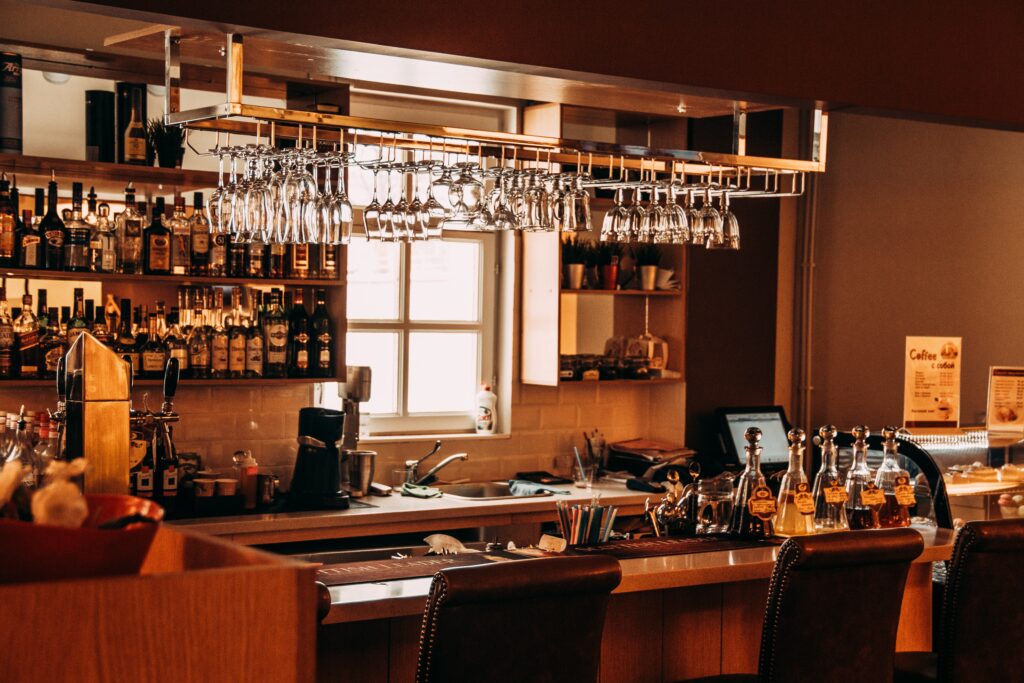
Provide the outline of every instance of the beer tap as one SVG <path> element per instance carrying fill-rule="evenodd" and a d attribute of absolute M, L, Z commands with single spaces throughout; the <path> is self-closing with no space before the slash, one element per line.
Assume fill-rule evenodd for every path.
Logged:
<path fill-rule="evenodd" d="M 66 397 L 67 399 L 66 362 L 65 357 L 61 356 L 57 363 L 56 374 L 57 402 L 55 411 L 47 410 L 51 424 L 56 425 L 58 434 L 57 445 L 58 443 L 57 459 L 63 459 L 65 447 L 66 419 Z"/>

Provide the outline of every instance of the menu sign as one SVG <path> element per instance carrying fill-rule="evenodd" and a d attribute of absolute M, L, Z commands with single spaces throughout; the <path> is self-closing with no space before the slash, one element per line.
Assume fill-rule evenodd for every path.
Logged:
<path fill-rule="evenodd" d="M 959 426 L 960 404 L 960 389 L 962 354 L 962 339 L 958 337 L 906 337 L 904 400 L 904 426 L 908 429 L 955 429 Z"/>
<path fill-rule="evenodd" d="M 1024 433 L 1024 367 L 992 366 L 990 370 L 988 390 L 987 417 L 986 425 L 989 431 L 996 432 Z"/>

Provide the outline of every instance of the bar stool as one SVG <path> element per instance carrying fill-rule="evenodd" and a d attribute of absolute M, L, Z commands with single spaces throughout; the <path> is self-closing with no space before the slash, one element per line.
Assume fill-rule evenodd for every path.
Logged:
<path fill-rule="evenodd" d="M 766 682 L 827 681 L 831 683 L 863 683 L 892 680 L 889 664 L 893 660 L 904 587 L 911 562 L 924 550 L 922 535 L 911 529 L 886 530 L 832 533 L 826 535 L 789 538 L 780 549 L 771 579 L 761 641 L 758 674 L 721 675 L 697 679 L 701 681 L 759 681 Z"/>
<path fill-rule="evenodd" d="M 1024 520 L 970 521 L 960 531 L 956 539 L 950 564 L 940 623 L 940 634 L 937 653 L 927 652 L 896 653 L 895 680 L 899 683 L 934 681 L 953 681 L 967 683 L 1014 680 L 1024 672 L 1024 656 L 1020 644 L 1024 638 L 1024 592 L 1020 587 L 1020 574 L 1024 561 Z"/>
<path fill-rule="evenodd" d="M 596 681 L 608 595 L 621 581 L 621 571 L 617 560 L 603 556 L 519 560 L 478 566 L 444 569 L 434 576 L 423 617 L 416 677 L 418 683 L 471 681 L 475 682 Z"/>

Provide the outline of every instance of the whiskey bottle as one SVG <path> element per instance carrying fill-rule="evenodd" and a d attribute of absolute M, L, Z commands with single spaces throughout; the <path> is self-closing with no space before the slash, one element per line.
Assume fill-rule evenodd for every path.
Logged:
<path fill-rule="evenodd" d="M 13 204 L 10 191 L 10 184 L 4 172 L 0 176 L 0 267 L 13 267 L 16 262 L 16 218 L 19 212 L 17 205 Z"/>
<path fill-rule="evenodd" d="M 142 369 L 141 376 L 145 378 L 162 379 L 167 359 L 167 350 L 160 338 L 158 330 L 156 314 L 148 314 L 148 331 L 146 344 L 141 351 L 141 357 Z"/>
<path fill-rule="evenodd" d="M 814 533 L 814 502 L 803 467 L 805 432 L 798 427 L 790 430 L 787 436 L 790 443 L 788 467 L 783 477 L 778 498 L 778 510 L 775 526 L 776 534 L 787 536 L 809 535 Z"/>
<path fill-rule="evenodd" d="M 223 290 L 218 288 L 214 290 L 213 308 L 210 313 L 212 328 L 210 334 L 211 357 L 210 376 L 218 379 L 228 377 L 230 357 L 229 352 L 229 340 L 227 332 L 223 325 Z"/>
<path fill-rule="evenodd" d="M 326 307 L 326 291 L 320 288 L 316 293 L 316 307 L 310 322 L 312 341 L 313 376 L 328 378 L 335 378 L 335 370 L 333 336 L 334 329 L 333 324 Z"/>
<path fill-rule="evenodd" d="M 171 261 L 171 273 L 177 275 L 186 275 L 191 274 L 192 251 L 191 244 L 191 224 L 185 212 L 185 201 L 183 196 L 176 194 L 174 202 L 174 210 L 167 224 L 172 236 Z"/>
<path fill-rule="evenodd" d="M 210 270 L 210 224 L 205 212 L 202 193 L 197 191 L 194 195 L 194 206 L 193 213 L 189 220 L 191 249 L 191 272 L 195 275 L 208 275 Z"/>
<path fill-rule="evenodd" d="M 853 428 L 852 432 L 855 440 L 853 446 L 853 464 L 846 476 L 847 506 L 846 512 L 850 529 L 855 530 L 879 528 L 879 509 L 884 502 L 884 496 L 875 485 L 867 464 L 867 442 L 870 432 L 866 426 L 860 425 Z"/>
<path fill-rule="evenodd" d="M 287 249 L 288 257 L 286 272 L 288 277 L 298 279 L 307 279 L 309 276 L 309 245 L 302 243 L 290 244 Z"/>
<path fill-rule="evenodd" d="M 130 182 L 125 191 L 125 210 L 115 218 L 115 233 L 119 255 L 118 261 L 119 271 L 126 274 L 137 274 L 142 272 L 143 266 L 143 230 L 145 217 L 144 208 L 140 211 L 135 199 L 135 191 Z"/>
<path fill-rule="evenodd" d="M 244 242 L 238 239 L 233 239 L 228 235 L 228 275 L 231 277 L 242 278 L 247 276 L 246 260 L 247 246 Z"/>
<path fill-rule="evenodd" d="M 133 312 L 131 299 L 122 298 L 120 304 L 120 326 L 114 347 L 116 353 L 130 362 L 132 367 L 132 373 L 134 377 L 139 377 L 141 373 L 141 363 L 140 350 L 137 345 L 137 341 L 132 329 L 132 316 Z"/>
<path fill-rule="evenodd" d="M 188 376 L 189 349 L 187 340 L 180 326 L 180 309 L 177 307 L 172 307 L 167 322 L 169 326 L 164 342 L 167 349 L 169 358 L 174 358 L 178 359 L 180 376 Z"/>
<path fill-rule="evenodd" d="M 33 216 L 32 211 L 26 209 L 23 213 L 22 224 L 20 232 L 17 236 L 17 264 L 19 268 L 39 268 L 43 266 L 45 256 L 43 236 L 38 229 L 38 223 L 41 216 Z M 43 196 L 42 190 L 37 190 L 37 203 L 41 205 Z"/>
<path fill-rule="evenodd" d="M 269 246 L 268 252 L 267 269 L 267 275 L 269 278 L 280 279 L 285 277 L 285 266 L 287 251 L 287 245 L 275 242 Z"/>
<path fill-rule="evenodd" d="M 6 296 L 6 280 L 0 280 L 0 379 L 8 379 L 15 376 L 15 360 L 14 356 L 16 339 L 13 323 Z"/>
<path fill-rule="evenodd" d="M 57 211 L 57 184 L 53 173 L 48 185 L 47 210 L 39 225 L 40 230 L 45 239 L 45 247 L 43 267 L 49 270 L 63 270 L 64 264 L 64 248 L 66 237 L 65 225 Z"/>
<path fill-rule="evenodd" d="M 229 358 L 228 377 L 233 378 L 242 378 L 246 376 L 247 336 L 247 330 L 244 324 L 244 317 L 241 303 L 242 287 L 235 287 L 232 292 L 232 311 L 229 324 L 227 328 L 229 351 Z"/>
<path fill-rule="evenodd" d="M 746 447 L 746 467 L 739 477 L 735 497 L 735 503 L 732 509 L 728 529 L 729 534 L 743 538 L 758 539 L 769 537 L 774 534 L 774 519 L 777 506 L 760 468 L 760 459 L 762 451 L 760 444 L 762 433 L 759 428 L 751 427 L 745 431 Z"/>
<path fill-rule="evenodd" d="M 188 337 L 189 361 L 189 374 L 192 378 L 203 379 L 208 378 L 210 373 L 211 357 L 210 340 L 203 310 L 197 295 L 192 317 L 192 328 Z"/>
<path fill-rule="evenodd" d="M 27 379 L 33 379 L 41 377 L 41 354 L 38 321 L 33 311 L 32 297 L 28 290 L 29 280 L 25 280 L 25 293 L 22 298 L 22 309 L 20 317 L 13 322 L 17 348 L 17 361 L 20 377 Z"/>
<path fill-rule="evenodd" d="M 337 245 L 321 245 L 319 251 L 319 265 L 317 277 L 321 279 L 334 280 L 338 278 L 338 256 L 339 254 Z"/>
<path fill-rule="evenodd" d="M 141 97 L 144 90 L 138 89 L 133 89 L 129 122 L 123 136 L 124 162 L 130 164 L 146 165 L 147 161 L 147 146 L 144 126 L 141 111 L 142 106 Z"/>
<path fill-rule="evenodd" d="M 164 206 L 164 199 L 158 197 L 153 208 L 151 224 L 147 227 L 144 233 L 145 273 L 152 275 L 169 275 L 171 268 L 171 233 L 163 224 Z"/>
<path fill-rule="evenodd" d="M 68 349 L 72 346 L 80 335 L 88 330 L 89 324 L 86 318 L 83 289 L 81 288 L 74 288 L 74 304 L 73 315 L 68 321 L 66 328 L 66 334 Z"/>
<path fill-rule="evenodd" d="M 95 305 L 90 323 L 91 327 L 90 332 L 97 340 L 106 345 L 111 344 L 113 338 L 110 330 L 108 329 L 107 320 L 103 307 Z"/>
<path fill-rule="evenodd" d="M 37 311 L 36 315 L 39 329 L 41 333 L 45 330 L 49 323 L 48 302 L 47 289 L 43 288 L 38 289 L 37 302 Z"/>
<path fill-rule="evenodd" d="M 884 455 L 883 460 L 876 473 L 875 484 L 884 494 L 884 502 L 879 511 L 879 523 L 882 528 L 905 527 L 910 526 L 912 509 L 917 505 L 913 487 L 910 483 L 909 473 L 898 465 L 897 427 L 887 426 L 882 429 Z"/>
<path fill-rule="evenodd" d="M 255 239 L 246 245 L 247 251 L 245 258 L 246 264 L 246 276 L 249 278 L 262 278 L 266 276 L 266 271 L 267 245 L 263 242 Z"/>
<path fill-rule="evenodd" d="M 252 289 L 253 295 L 250 301 L 251 323 L 247 332 L 246 349 L 246 377 L 257 378 L 264 376 L 264 356 L 265 340 L 261 317 L 261 304 L 259 300 L 260 291 Z"/>
<path fill-rule="evenodd" d="M 209 262 L 208 270 L 210 276 L 223 277 L 228 276 L 227 262 L 228 240 L 228 235 L 223 232 L 218 232 L 210 239 Z"/>
<path fill-rule="evenodd" d="M 50 379 L 55 378 L 60 359 L 64 357 L 68 349 L 65 335 L 61 332 L 60 317 L 57 308 L 49 308 L 47 312 L 47 325 L 41 336 L 41 351 L 43 359 L 43 374 L 45 378 Z"/>
<path fill-rule="evenodd" d="M 82 182 L 73 183 L 71 216 L 65 227 L 66 233 L 65 242 L 64 265 L 65 270 L 76 272 L 86 272 L 90 270 L 90 257 L 89 253 L 91 233 L 91 228 L 85 221 L 82 213 L 83 189 Z"/>
<path fill-rule="evenodd" d="M 816 441 L 821 450 L 821 466 L 814 480 L 813 493 L 815 505 L 815 527 L 817 532 L 844 531 L 849 529 L 845 507 L 847 499 L 847 493 L 837 466 L 838 453 L 834 441 L 838 431 L 833 425 L 825 425 L 819 429 Z"/>
<path fill-rule="evenodd" d="M 263 331 L 265 343 L 264 350 L 264 376 L 276 378 L 287 377 L 288 373 L 288 323 L 281 305 L 281 290 L 274 288 L 270 294 L 270 303 L 263 317 Z"/>
<path fill-rule="evenodd" d="M 294 377 L 308 377 L 310 373 L 310 349 L 311 345 L 310 320 L 303 299 L 303 289 L 298 287 L 295 291 L 289 322 L 290 333 L 289 368 L 289 374 Z"/>

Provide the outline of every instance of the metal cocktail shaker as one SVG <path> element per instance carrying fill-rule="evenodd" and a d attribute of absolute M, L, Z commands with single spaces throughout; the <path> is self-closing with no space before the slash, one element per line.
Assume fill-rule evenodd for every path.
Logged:
<path fill-rule="evenodd" d="M 364 497 L 368 494 L 374 475 L 376 452 L 367 450 L 352 450 L 343 452 L 348 469 L 348 483 L 350 495 L 355 498 Z"/>

